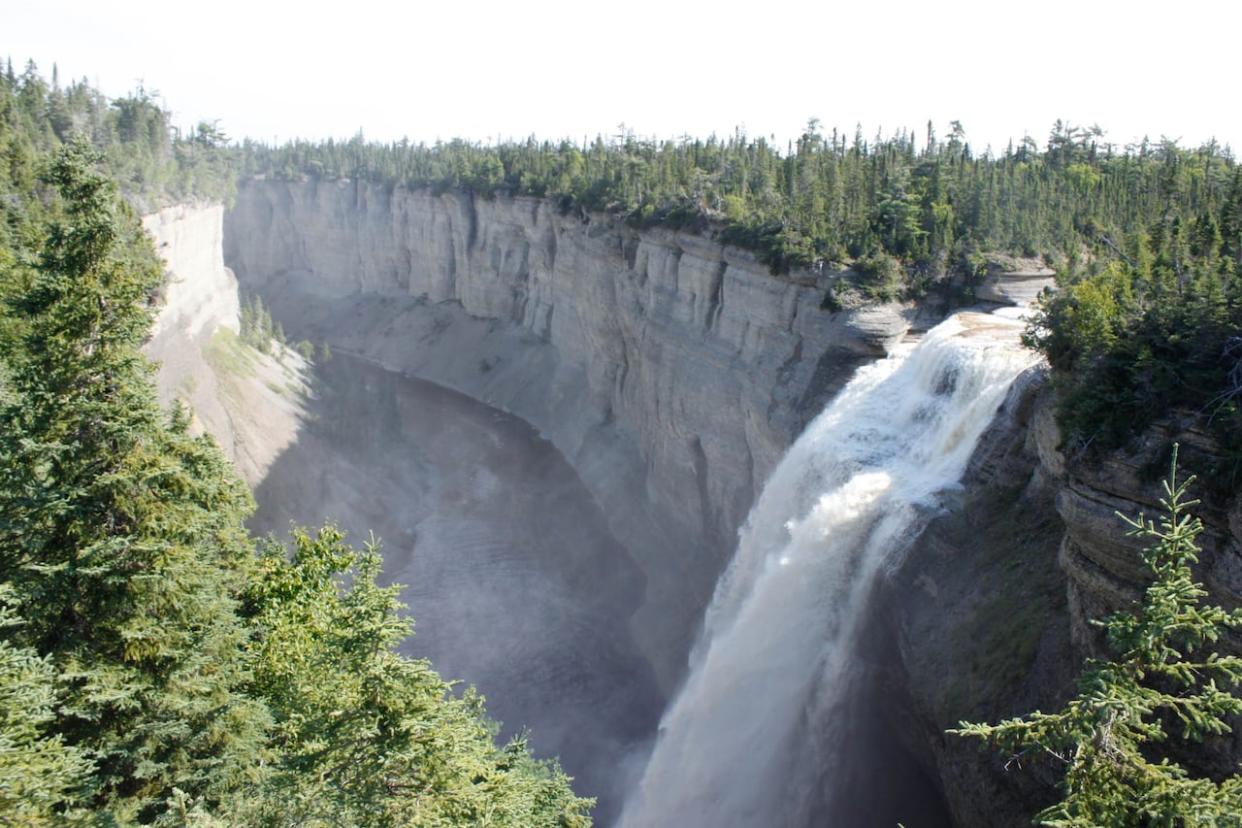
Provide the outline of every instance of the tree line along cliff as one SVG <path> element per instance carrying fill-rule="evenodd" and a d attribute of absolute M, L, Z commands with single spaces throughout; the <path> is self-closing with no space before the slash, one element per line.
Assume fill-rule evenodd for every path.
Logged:
<path fill-rule="evenodd" d="M 988 254 L 1000 252 L 1041 258 L 1056 270 L 1063 291 L 1044 303 L 1029 341 L 1049 358 L 1063 391 L 1062 423 L 1073 445 L 1086 450 L 1116 448 L 1173 405 L 1201 413 L 1228 451 L 1225 479 L 1235 480 L 1242 449 L 1238 344 L 1233 334 L 1242 322 L 1237 275 L 1242 257 L 1242 173 L 1230 149 L 1213 141 L 1192 150 L 1165 139 L 1118 147 L 1099 129 L 1055 123 L 1043 147 L 1029 137 L 998 152 L 974 149 L 957 121 L 942 138 L 929 122 L 925 137 L 903 130 L 889 137 L 821 133 L 815 120 L 783 150 L 761 137 L 654 140 L 628 132 L 580 144 L 531 139 L 488 145 L 459 140 L 434 145 L 330 140 L 269 146 L 249 140 L 231 146 L 217 125 L 203 122 L 181 137 L 144 89 L 110 103 L 83 81 L 65 87 L 44 81 L 33 64 L 17 75 L 10 64 L 0 80 L 0 110 L 12 131 L 2 150 L 16 166 L 36 148 L 80 130 L 107 154 L 109 168 L 126 191 L 149 201 L 194 197 L 229 198 L 238 175 L 362 180 L 412 188 L 466 191 L 487 198 L 503 192 L 549 199 L 564 211 L 611 213 L 635 225 L 687 229 L 752 251 L 775 271 L 850 264 L 853 280 L 825 296 L 824 307 L 922 296 L 936 289 L 968 302 L 987 268 Z"/>
<path fill-rule="evenodd" d="M 938 288 L 957 301 L 970 301 L 993 252 L 1039 258 L 1056 270 L 1061 292 L 1043 301 L 1028 340 L 1049 358 L 1062 391 L 1062 424 L 1076 449 L 1117 448 L 1174 405 L 1201 413 L 1225 446 L 1228 460 L 1215 476 L 1234 481 L 1242 458 L 1238 329 L 1242 326 L 1242 172 L 1229 149 L 1213 142 L 1191 150 L 1166 140 L 1122 147 L 1108 143 L 1099 128 L 1081 129 L 1058 121 L 1043 148 L 1028 138 L 999 154 L 973 151 L 959 123 L 941 140 L 930 126 L 921 145 L 909 131 L 872 140 L 820 134 L 814 121 L 783 153 L 762 138 L 645 140 L 628 133 L 583 144 L 525 141 L 488 145 L 457 141 L 433 145 L 352 141 L 298 142 L 272 147 L 245 141 L 239 150 L 242 174 L 285 178 L 346 178 L 435 191 L 464 190 L 488 199 L 502 192 L 551 199 L 564 211 L 610 213 L 638 227 L 661 226 L 690 230 L 752 251 L 775 271 L 850 265 L 853 279 L 824 297 L 826 311 L 858 302 L 917 299 Z"/>

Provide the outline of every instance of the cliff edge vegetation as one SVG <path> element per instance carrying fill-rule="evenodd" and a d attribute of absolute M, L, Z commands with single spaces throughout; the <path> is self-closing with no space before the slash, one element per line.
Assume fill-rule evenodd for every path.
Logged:
<path fill-rule="evenodd" d="M 500 193 L 546 198 L 565 212 L 613 214 L 632 224 L 690 230 L 754 252 L 775 272 L 849 265 L 852 278 L 836 284 L 824 298 L 823 309 L 922 295 L 938 287 L 954 301 L 969 301 L 1000 255 L 1042 262 L 1056 271 L 1061 291 L 1043 304 L 1029 341 L 1046 355 L 1058 376 L 1063 426 L 1071 447 L 1091 451 L 1118 447 L 1171 407 L 1185 408 L 1211 426 L 1229 455 L 1228 468 L 1210 470 L 1213 479 L 1236 480 L 1242 437 L 1238 272 L 1242 259 L 1242 171 L 1230 149 L 1213 141 L 1192 149 L 1167 139 L 1117 146 L 1098 128 L 1056 122 L 1043 146 L 1028 136 L 1000 151 L 971 147 L 965 127 L 956 121 L 942 137 L 929 122 L 922 137 L 904 129 L 888 137 L 822 133 L 815 119 L 785 148 L 738 131 L 724 138 L 665 140 L 641 137 L 621 125 L 617 135 L 580 142 L 527 140 L 486 144 L 457 140 L 432 144 L 366 142 L 361 133 L 347 141 L 231 144 L 216 124 L 203 122 L 181 136 L 146 89 L 110 102 L 82 80 L 62 87 L 54 71 L 49 84 L 31 63 L 18 75 L 10 62 L 0 77 L 0 115 L 10 126 L 0 151 L 13 171 L 30 170 L 27 159 L 75 132 L 87 134 L 129 197 L 147 204 L 194 197 L 229 199 L 238 176 L 363 180 L 437 192 L 465 191 L 488 199 Z"/>
<path fill-rule="evenodd" d="M 487 199 L 501 193 L 549 198 L 567 212 L 613 214 L 634 225 L 691 230 L 752 251 L 776 273 L 848 265 L 851 278 L 830 288 L 822 307 L 831 312 L 857 303 L 916 298 L 937 287 L 952 301 L 969 301 L 998 258 L 1020 256 L 1056 270 L 1060 291 L 1043 301 L 1027 340 L 1050 359 L 1061 393 L 1061 420 L 1071 447 L 1089 452 L 1119 447 L 1170 408 L 1181 407 L 1211 425 L 1227 451 L 1229 468 L 1209 470 L 1215 480 L 1236 481 L 1242 450 L 1242 346 L 1236 333 L 1242 329 L 1242 171 L 1229 148 L 1213 142 L 1188 150 L 1167 139 L 1117 147 L 1100 130 L 1056 122 L 1043 148 L 1029 137 L 1001 152 L 973 150 L 959 122 L 941 139 L 930 124 L 922 141 L 904 130 L 891 137 L 823 135 L 813 120 L 798 139 L 782 149 L 739 132 L 726 138 L 660 140 L 640 138 L 629 132 L 580 144 L 534 140 L 484 145 L 457 140 L 432 146 L 411 143 L 295 142 L 275 147 L 243 142 L 239 160 L 242 175 L 361 180 L 435 191 L 466 191 Z"/>
<path fill-rule="evenodd" d="M 982 739 L 1010 753 L 1010 765 L 1054 762 L 1064 771 L 1062 800 L 1037 814 L 1037 824 L 1081 828 L 1102 826 L 1165 825 L 1242 825 L 1242 778 L 1236 773 L 1221 778 L 1199 775 L 1178 762 L 1169 742 L 1195 743 L 1230 733 L 1242 709 L 1236 690 L 1242 679 L 1242 657 L 1214 651 L 1230 630 L 1242 626 L 1242 612 L 1202 603 L 1209 593 L 1191 575 L 1200 550 L 1195 541 L 1205 526 L 1188 512 L 1199 503 L 1187 497 L 1192 478 L 1178 482 L 1176 444 L 1158 518 L 1125 518 L 1132 535 L 1150 541 L 1142 560 L 1152 576 L 1139 605 L 1096 622 L 1106 630 L 1113 658 L 1089 660 L 1079 681 L 1079 694 L 1057 713 L 1038 712 L 992 725 L 962 723 L 956 734 Z"/>
<path fill-rule="evenodd" d="M 823 135 L 814 119 L 799 138 L 783 149 L 740 132 L 726 138 L 643 139 L 628 131 L 582 143 L 528 140 L 485 145 L 458 140 L 434 145 L 366 142 L 360 135 L 349 141 L 293 142 L 274 147 L 248 141 L 241 145 L 241 174 L 285 178 L 357 179 L 439 191 L 466 190 L 488 198 L 500 192 L 552 199 L 567 211 L 612 213 L 640 226 L 657 225 L 718 233 L 725 242 L 754 251 L 776 271 L 848 263 L 883 254 L 905 263 L 915 289 L 946 273 L 981 276 L 989 252 L 1044 258 L 1055 266 L 1068 266 L 1115 251 L 1123 233 L 1173 219 L 1196 227 L 1211 214 L 1223 245 L 1236 254 L 1242 181 L 1231 152 L 1214 143 L 1190 150 L 1168 140 L 1121 147 L 1108 142 L 1099 127 L 1086 129 L 1057 121 L 1044 148 L 1028 137 L 998 153 L 973 149 L 960 122 L 942 139 L 929 122 L 924 139 L 904 130 L 890 137 Z"/>
<path fill-rule="evenodd" d="M 600 216 L 703 236 L 753 251 L 775 273 L 845 269 L 819 307 L 825 318 L 847 305 L 943 293 L 952 301 L 969 301 L 1000 253 L 1056 269 L 1061 290 L 1042 299 L 1028 339 L 1052 363 L 1071 460 L 1124 443 L 1173 408 L 1211 425 L 1226 450 L 1226 468 L 1208 471 L 1219 485 L 1233 486 L 1241 455 L 1242 173 L 1229 149 L 1212 143 L 1190 150 L 1170 141 L 1111 146 L 1100 131 L 1057 123 L 1043 147 L 1029 138 L 998 153 L 974 151 L 956 123 L 945 137 L 823 135 L 814 123 L 784 149 L 739 133 L 724 139 L 646 140 L 629 132 L 588 142 L 377 144 L 364 141 L 232 145 L 213 123 L 178 135 L 150 92 L 110 101 L 84 83 L 46 82 L 32 65 L 0 72 L 0 606 L 0 742 L 0 806 L 18 822 L 60 824 L 105 815 L 117 823 L 318 824 L 339 813 L 361 824 L 456 824 L 484 811 L 511 825 L 585 825 L 587 808 L 555 766 L 534 761 L 520 741 L 498 748 L 477 697 L 452 691 L 425 663 L 400 659 L 390 648 L 407 630 L 392 592 L 375 586 L 376 551 L 351 549 L 332 528 L 297 534 L 290 549 L 258 544 L 243 532 L 250 498 L 211 443 L 189 436 L 184 415 L 159 410 L 139 348 L 162 278 L 149 243 L 105 179 L 111 176 L 134 205 L 230 197 L 237 176 L 334 181 L 361 204 L 346 182 L 460 194 L 462 215 L 478 217 L 481 201 L 511 194 L 543 199 L 538 208 L 592 232 Z M 826 280 L 797 278 L 812 297 L 813 309 Z"/>

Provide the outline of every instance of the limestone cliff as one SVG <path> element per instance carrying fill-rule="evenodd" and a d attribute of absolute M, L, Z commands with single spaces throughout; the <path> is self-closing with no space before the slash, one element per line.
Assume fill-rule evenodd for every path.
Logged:
<path fill-rule="evenodd" d="M 1199 540 L 1204 550 L 1195 575 L 1205 584 L 1214 601 L 1230 608 L 1242 605 L 1242 494 L 1223 483 L 1222 450 L 1191 413 L 1177 412 L 1151 426 L 1132 446 L 1108 454 L 1098 462 L 1068 461 L 1060 448 L 1061 436 L 1055 421 L 1055 399 L 1046 393 L 1036 414 L 1032 433 L 1044 470 L 1059 482 L 1056 507 L 1067 529 L 1060 547 L 1060 562 L 1067 575 L 1075 642 L 1086 651 L 1097 652 L 1101 643 L 1098 630 L 1086 622 L 1136 601 L 1149 578 L 1139 554 L 1142 545 L 1137 539 L 1126 536 L 1116 515 L 1156 514 L 1160 511 L 1161 481 L 1167 474 L 1170 448 L 1174 441 L 1180 445 L 1180 473 L 1199 475 L 1192 494 L 1202 501 L 1194 510 L 1205 522 L 1206 530 Z"/>
<path fill-rule="evenodd" d="M 572 462 L 611 518 L 613 532 L 638 558 L 647 578 L 647 600 L 633 623 L 666 687 L 677 681 L 694 627 L 758 487 L 806 422 L 861 361 L 883 354 L 908 328 L 907 312 L 896 305 L 834 314 L 820 308 L 827 288 L 840 273 L 775 277 L 751 256 L 704 237 L 661 230 L 638 231 L 601 216 L 563 215 L 548 202 L 527 198 L 480 198 L 360 183 L 251 181 L 241 184 L 235 208 L 226 216 L 226 257 L 245 287 L 263 295 L 289 332 L 372 358 L 386 367 L 434 380 L 522 416 L 545 433 Z"/>
<path fill-rule="evenodd" d="M 1210 602 L 1232 609 L 1242 606 L 1242 492 L 1230 483 L 1226 452 L 1202 426 L 1202 418 L 1193 412 L 1172 412 L 1148 428 L 1129 446 L 1089 461 L 1062 452 L 1054 414 L 1055 400 L 1049 393 L 1043 397 L 1031 431 L 1044 469 L 1057 481 L 1056 509 L 1066 529 L 1059 547 L 1059 562 L 1067 578 L 1068 616 L 1075 647 L 1086 655 L 1106 654 L 1101 630 L 1089 621 L 1129 607 L 1138 600 L 1150 577 L 1140 559 L 1141 541 L 1126 535 L 1118 515 L 1159 514 L 1162 481 L 1168 473 L 1171 444 L 1178 443 L 1180 476 L 1197 475 L 1191 494 L 1201 501 L 1193 510 L 1204 522 L 1205 530 L 1198 540 L 1202 549 L 1194 576 L 1208 589 Z M 1242 721 L 1234 721 L 1232 733 L 1208 741 L 1207 747 L 1173 745 L 1176 758 L 1198 771 L 1218 777 L 1236 772 L 1242 760 Z M 1227 651 L 1242 652 L 1242 637 L 1234 632 L 1218 644 Z"/>
<path fill-rule="evenodd" d="M 142 222 L 169 270 L 169 278 L 164 287 L 161 306 L 152 331 L 152 337 L 158 339 L 163 333 L 176 332 L 193 339 L 222 327 L 239 332 L 239 302 L 236 279 L 223 262 L 223 205 L 209 203 L 172 206 L 144 216 Z"/>
<path fill-rule="evenodd" d="M 1055 709 L 1071 692 L 1079 658 L 1071 647 L 1065 576 L 1056 564 L 1063 527 L 1054 508 L 1059 482 L 1042 468 L 1031 429 L 1045 373 L 1037 367 L 1019 379 L 973 455 L 956 505 L 930 523 L 882 586 L 874 626 L 882 682 L 897 714 L 892 728 L 940 786 L 955 825 L 965 828 L 989 828 L 1029 826 L 1031 815 L 1052 795 L 1055 780 L 1044 769 L 1007 767 L 1003 757 L 946 731 L 963 720 L 993 721 L 1039 709 Z"/>
<path fill-rule="evenodd" d="M 306 392 L 303 361 L 289 349 L 274 348 L 271 355 L 260 353 L 239 341 L 239 297 L 237 281 L 223 261 L 223 206 L 218 204 L 178 204 L 144 216 L 143 224 L 168 268 L 161 303 L 145 353 L 158 363 L 157 386 L 163 402 L 182 401 L 191 409 L 193 431 L 211 433 L 251 487 L 258 483 L 271 463 L 295 438 L 301 417 L 300 399 Z"/>

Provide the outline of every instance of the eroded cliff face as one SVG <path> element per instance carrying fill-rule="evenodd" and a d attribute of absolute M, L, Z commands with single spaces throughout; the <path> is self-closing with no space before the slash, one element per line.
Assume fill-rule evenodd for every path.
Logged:
<path fill-rule="evenodd" d="M 1036 367 L 1019 378 L 972 456 L 955 505 L 929 523 L 882 586 L 873 635 L 880 680 L 895 712 L 893 729 L 940 786 L 954 824 L 960 828 L 991 828 L 1029 826 L 1032 815 L 1054 795 L 1056 777 L 1037 763 L 1018 768 L 977 742 L 946 733 L 963 721 L 997 721 L 1039 709 L 1055 710 L 1071 693 L 1080 658 L 1071 645 L 1066 579 L 1056 560 L 1064 528 L 1054 507 L 1060 482 L 1042 467 L 1032 429 L 1046 372 Z"/>
<path fill-rule="evenodd" d="M 152 339 L 174 331 L 188 338 L 209 334 L 220 328 L 227 328 L 237 333 L 239 329 L 239 303 L 236 279 L 223 263 L 223 205 L 208 203 L 175 205 L 144 216 L 142 222 L 169 270 L 170 277 L 165 286 L 160 309 L 152 330 Z"/>
<path fill-rule="evenodd" d="M 174 205 L 143 217 L 143 222 L 168 270 L 160 307 L 145 353 L 159 364 L 156 384 L 163 403 L 179 400 L 192 411 L 192 431 L 210 433 L 252 488 L 259 483 L 275 458 L 296 439 L 303 412 L 301 402 L 306 392 L 304 360 L 288 349 L 274 348 L 272 354 L 261 354 L 239 341 L 239 292 L 236 278 L 223 262 L 223 205 L 203 203 Z"/>
<path fill-rule="evenodd" d="M 292 336 L 321 340 L 394 369 L 430 379 L 517 414 L 544 432 L 570 460 L 609 516 L 613 532 L 639 561 L 647 578 L 646 601 L 633 624 L 666 689 L 679 678 L 690 638 L 758 487 L 803 426 L 861 362 L 881 355 L 907 332 L 909 311 L 896 306 L 833 314 L 820 308 L 826 289 L 840 273 L 777 278 L 749 255 L 700 236 L 657 230 L 637 231 L 599 216 L 562 215 L 547 202 L 525 198 L 484 199 L 358 183 L 252 181 L 241 184 L 236 205 L 226 218 L 226 257 L 245 288 L 261 294 Z"/>
<path fill-rule="evenodd" d="M 1161 514 L 1162 482 L 1168 475 L 1171 445 L 1179 444 L 1179 478 L 1197 475 L 1191 494 L 1200 501 L 1192 510 L 1206 525 L 1198 541 L 1202 551 L 1193 572 L 1209 593 L 1207 601 L 1231 609 L 1242 606 L 1242 491 L 1230 484 L 1225 452 L 1202 424 L 1202 417 L 1193 412 L 1173 412 L 1154 424 L 1124 450 L 1113 451 L 1098 461 L 1087 462 L 1062 452 L 1055 417 L 1055 398 L 1045 393 L 1036 412 L 1032 433 L 1044 469 L 1057 480 L 1056 509 L 1065 527 L 1057 559 L 1067 578 L 1068 616 L 1076 650 L 1087 655 L 1109 655 L 1101 629 L 1090 621 L 1133 606 L 1151 579 L 1140 557 L 1143 542 L 1128 535 L 1118 515 Z M 1236 772 L 1242 760 L 1242 720 L 1234 720 L 1232 733 L 1207 740 L 1206 746 L 1173 744 L 1174 758 L 1199 772 L 1219 777 Z M 1242 654 L 1242 635 L 1228 633 L 1216 646 L 1225 651 Z"/>
<path fill-rule="evenodd" d="M 292 522 L 313 527 L 329 519 L 360 543 L 371 532 L 384 541 L 384 577 L 404 585 L 401 598 L 416 608 L 419 634 L 400 644 L 404 655 L 431 659 L 438 669 L 486 694 L 489 714 L 505 724 L 502 741 L 530 728 L 529 743 L 538 754 L 558 757 L 583 794 L 597 798 L 598 819 L 606 825 L 619 807 L 626 783 L 625 764 L 654 729 L 664 701 L 649 665 L 625 629 L 644 588 L 637 566 L 609 533 L 600 509 L 561 455 L 524 422 L 433 383 L 415 381 L 341 353 L 312 367 L 295 351 L 272 340 L 261 350 L 241 337 L 239 286 L 222 259 L 222 209 L 217 205 L 185 205 L 147 216 L 144 221 L 168 267 L 161 308 L 146 352 L 160 362 L 157 381 L 163 400 L 185 402 L 194 413 L 193 428 L 213 435 L 251 485 L 258 507 L 247 524 L 256 535 L 283 534 Z"/>
<path fill-rule="evenodd" d="M 1141 597 L 1141 591 L 1150 580 L 1139 555 L 1144 543 L 1126 535 L 1117 513 L 1133 517 L 1142 512 L 1152 516 L 1160 513 L 1161 482 L 1168 474 L 1171 445 L 1179 443 L 1179 476 L 1199 475 L 1192 494 L 1202 502 L 1193 510 L 1206 524 L 1200 543 L 1203 549 L 1196 575 L 1210 592 L 1211 600 L 1230 608 L 1242 606 L 1242 495 L 1223 481 L 1223 451 L 1193 414 L 1177 412 L 1148 428 L 1140 439 L 1123 451 L 1110 452 L 1101 462 L 1068 461 L 1060 449 L 1061 437 L 1055 421 L 1055 399 L 1045 393 L 1036 412 L 1032 434 L 1044 469 L 1059 482 L 1056 507 L 1067 529 L 1060 547 L 1060 562 L 1068 577 L 1075 644 L 1090 652 L 1098 652 L 1102 643 L 1099 629 L 1086 622 L 1125 607 Z"/>

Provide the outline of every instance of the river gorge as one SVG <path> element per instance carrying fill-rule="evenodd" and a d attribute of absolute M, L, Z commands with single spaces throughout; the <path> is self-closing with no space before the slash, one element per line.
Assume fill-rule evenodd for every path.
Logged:
<path fill-rule="evenodd" d="M 291 522 L 337 521 L 358 544 L 372 532 L 384 542 L 386 579 L 401 584 L 417 628 L 405 651 L 480 689 L 508 735 L 529 726 L 537 753 L 558 755 L 584 795 L 599 797 L 598 822 L 612 825 L 635 790 L 644 790 L 646 812 L 627 811 L 625 826 L 691 825 L 681 806 L 706 825 L 756 824 L 745 809 L 782 800 L 775 782 L 746 769 L 720 731 L 735 726 L 766 773 L 795 762 L 798 781 L 772 825 L 1022 825 L 1042 795 L 1037 780 L 943 732 L 963 718 L 991 719 L 1057 703 L 1071 690 L 1078 663 L 1100 645 L 1087 620 L 1130 599 L 1142 577 L 1110 516 L 1152 506 L 1157 489 L 1141 472 L 1172 438 L 1182 441 L 1190 463 L 1209 461 L 1215 449 L 1207 436 L 1170 418 L 1132 455 L 1115 455 L 1106 473 L 1065 460 L 1042 367 L 1016 346 L 1018 323 L 976 314 L 943 321 L 950 308 L 936 301 L 828 310 L 824 293 L 847 272 L 772 274 L 749 254 L 699 234 L 634 229 L 603 215 L 561 211 L 543 200 L 409 190 L 362 182 L 242 181 L 234 205 L 177 205 L 145 220 L 172 272 L 149 353 L 160 362 L 163 395 L 186 400 L 255 490 L 254 530 L 283 533 Z M 1238 498 L 1209 500 L 1203 578 L 1222 602 L 1242 597 Z M 920 364 L 931 345 L 963 342 L 961 327 L 1007 337 L 1005 370 L 976 386 L 970 357 L 885 387 L 881 374 Z M 246 297 L 260 297 L 291 339 L 330 345 L 331 360 L 246 354 L 236 341 L 238 309 Z M 651 775 L 684 790 L 692 761 L 660 758 L 684 721 L 712 708 L 706 698 L 726 698 L 719 716 L 690 725 L 718 737 L 695 756 L 726 776 L 685 797 L 651 793 Z M 1025 299 L 1049 274 L 999 267 L 979 292 L 982 312 Z M 728 670 L 707 670 L 747 613 L 779 611 L 789 618 L 733 652 Z M 763 590 L 764 573 L 803 556 L 838 567 Z M 780 484 L 797 456 L 825 458 L 817 474 Z M 847 409 L 869 380 L 893 394 Z M 792 685 L 745 682 L 805 669 Z M 969 426 L 940 415 L 970 402 Z M 737 665 L 777 656 L 771 667 L 738 672 Z M 810 525 L 801 552 L 780 551 Z M 855 422 L 839 434 L 821 420 Z"/>

